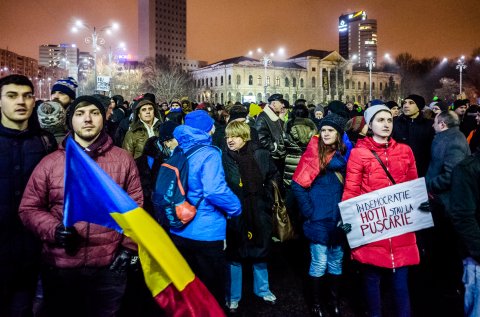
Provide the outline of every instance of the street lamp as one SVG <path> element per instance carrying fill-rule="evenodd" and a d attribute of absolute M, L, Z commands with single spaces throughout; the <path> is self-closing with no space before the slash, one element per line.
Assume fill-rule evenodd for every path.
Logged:
<path fill-rule="evenodd" d="M 74 33 L 78 32 L 80 28 L 88 29 L 91 33 L 92 32 L 90 36 L 85 37 L 85 43 L 92 45 L 93 52 L 94 68 L 94 72 L 95 90 L 96 92 L 97 70 L 97 63 L 96 59 L 99 46 L 105 45 L 105 39 L 99 36 L 104 32 L 110 35 L 112 30 L 115 30 L 119 28 L 119 26 L 116 22 L 111 25 L 108 25 L 98 28 L 95 26 L 92 27 L 85 23 L 81 21 L 77 21 L 72 29 Z"/>
<path fill-rule="evenodd" d="M 266 102 L 267 98 L 267 88 L 269 84 L 267 80 L 267 70 L 268 66 L 271 66 L 273 62 L 273 57 L 276 55 L 272 52 L 268 54 L 264 52 L 261 48 L 259 48 L 255 51 L 259 54 L 263 54 L 263 55 L 260 59 L 264 67 L 264 99 Z M 279 48 L 278 50 L 278 54 L 280 55 L 284 55 L 285 53 L 285 49 L 283 48 Z M 253 57 L 253 51 L 249 51 L 248 55 Z"/>
<path fill-rule="evenodd" d="M 465 58 L 463 55 L 457 62 L 456 69 L 460 70 L 459 71 L 459 85 L 460 95 L 462 92 L 462 76 L 463 70 L 467 67 L 464 60 Z"/>
<path fill-rule="evenodd" d="M 368 52 L 368 56 L 366 60 L 366 67 L 368 67 L 369 71 L 369 99 L 371 102 L 372 98 L 372 69 L 375 65 L 374 58 L 373 60 L 372 52 Z"/>

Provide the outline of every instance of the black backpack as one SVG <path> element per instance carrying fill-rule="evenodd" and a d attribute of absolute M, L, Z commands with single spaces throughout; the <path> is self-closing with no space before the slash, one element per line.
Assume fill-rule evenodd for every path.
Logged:
<path fill-rule="evenodd" d="M 180 228 L 192 220 L 196 214 L 196 210 L 204 198 L 202 197 L 193 205 L 187 200 L 188 184 L 188 161 L 189 157 L 202 148 L 209 145 L 198 145 L 185 152 L 178 145 L 175 149 L 171 157 L 161 165 L 157 178 L 155 188 L 152 195 L 152 201 L 154 208 L 155 216 L 157 220 L 161 225 L 173 228 Z"/>

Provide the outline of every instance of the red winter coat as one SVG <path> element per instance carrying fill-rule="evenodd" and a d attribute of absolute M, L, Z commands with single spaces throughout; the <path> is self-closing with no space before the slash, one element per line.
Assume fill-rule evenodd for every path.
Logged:
<path fill-rule="evenodd" d="M 357 145 L 351 152 L 347 165 L 347 170 L 344 191 L 342 200 L 346 200 L 373 191 L 393 185 L 383 169 L 371 151 L 374 150 L 381 159 L 396 182 L 400 183 L 412 180 L 417 178 L 417 172 L 413 153 L 409 146 L 404 144 L 398 143 L 392 139 L 386 144 L 380 144 L 375 142 L 371 137 L 367 137 L 358 141 Z M 419 264 L 419 254 L 414 233 L 407 233 L 399 236 L 370 243 L 359 247 L 352 250 L 352 258 L 362 263 L 387 268 L 396 268 L 411 265 Z"/>
<path fill-rule="evenodd" d="M 47 156 L 38 164 L 33 172 L 25 190 L 19 210 L 19 216 L 26 227 L 42 239 L 42 257 L 45 262 L 54 266 L 62 268 L 72 268 L 84 266 L 99 267 L 111 264 L 118 248 L 121 244 L 130 249 L 136 249 L 136 245 L 128 238 L 112 230 L 102 226 L 85 222 L 78 222 L 74 226 L 82 238 L 79 251 L 73 256 L 67 255 L 64 249 L 56 246 L 54 237 L 56 228 L 63 220 L 64 188 L 65 148 L 60 145 L 60 149 Z M 133 159 L 129 153 L 122 149 L 114 146 L 109 136 L 108 140 L 95 151 L 94 159 L 103 170 L 112 177 L 114 181 L 124 189 L 136 203 L 142 206 L 143 202 L 143 194 L 137 168 Z"/>

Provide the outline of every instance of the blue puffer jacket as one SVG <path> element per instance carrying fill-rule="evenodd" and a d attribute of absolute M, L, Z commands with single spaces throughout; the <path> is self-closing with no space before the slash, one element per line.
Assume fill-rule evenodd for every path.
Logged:
<path fill-rule="evenodd" d="M 226 216 L 238 216 L 241 212 L 241 205 L 239 199 L 229 188 L 226 184 L 224 170 L 222 164 L 221 152 L 216 147 L 208 146 L 200 149 L 189 158 L 188 190 L 187 197 L 190 202 L 194 204 L 203 196 L 204 198 L 197 210 L 197 214 L 191 222 L 185 226 L 179 229 L 170 229 L 171 233 L 189 239 L 201 241 L 213 241 L 224 240 L 226 237 Z M 183 150 L 187 151 L 194 146 L 202 144 L 211 145 L 212 141 L 211 136 L 200 130 L 185 125 L 181 125 L 174 130 L 174 136 Z"/>
<path fill-rule="evenodd" d="M 335 173 L 336 171 L 345 176 L 346 163 L 345 159 L 338 151 L 331 159 L 324 172 L 320 173 L 314 180 L 310 188 L 305 188 L 301 186 L 296 182 L 292 180 L 292 189 L 297 200 L 302 214 L 305 219 L 303 227 L 305 236 L 312 242 L 328 246 L 339 245 L 342 241 L 344 235 L 337 226 L 341 218 L 338 204 L 341 200 L 343 192 L 343 185 L 339 180 Z"/>

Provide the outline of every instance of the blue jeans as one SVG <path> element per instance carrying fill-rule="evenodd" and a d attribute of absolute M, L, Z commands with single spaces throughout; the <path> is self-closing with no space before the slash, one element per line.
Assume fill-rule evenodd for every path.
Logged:
<path fill-rule="evenodd" d="M 464 304 L 464 311 L 466 317 L 480 317 L 480 264 L 473 260 L 473 258 L 469 257 L 463 260 L 464 271 L 463 274 L 463 282 L 465 287 Z"/>
<path fill-rule="evenodd" d="M 378 317 L 382 316 L 381 294 L 380 285 L 381 281 L 388 278 L 391 282 L 393 300 L 395 304 L 395 316 L 402 317 L 407 317 L 411 316 L 409 293 L 408 286 L 408 267 L 403 267 L 394 269 L 389 269 L 368 265 L 364 265 L 363 270 L 364 285 L 366 293 L 369 313 L 369 317 Z"/>
<path fill-rule="evenodd" d="M 225 297 L 227 303 L 236 302 L 238 303 L 241 299 L 242 291 L 242 264 L 238 262 L 228 262 L 227 268 L 226 299 Z M 273 295 L 269 288 L 268 276 L 267 263 L 263 262 L 259 263 L 253 263 L 253 280 L 254 294 L 262 298 L 268 295 Z"/>
<path fill-rule="evenodd" d="M 333 275 L 342 275 L 342 266 L 343 250 L 341 246 L 328 247 L 324 245 L 315 243 L 310 243 L 311 262 L 309 271 L 309 275 L 313 277 L 321 277 L 327 272 Z"/>

